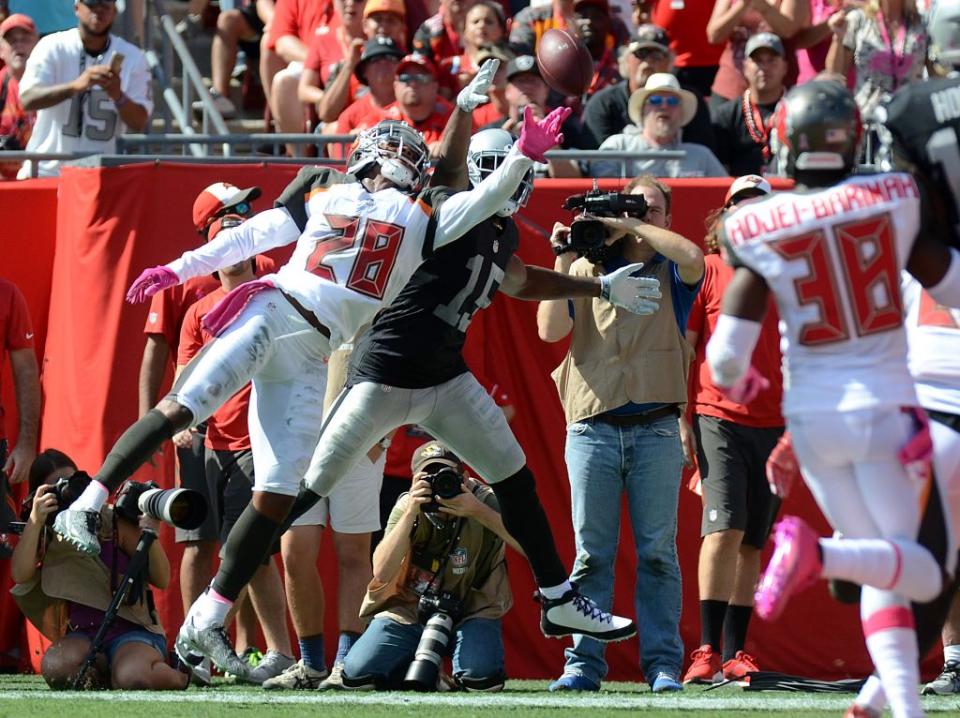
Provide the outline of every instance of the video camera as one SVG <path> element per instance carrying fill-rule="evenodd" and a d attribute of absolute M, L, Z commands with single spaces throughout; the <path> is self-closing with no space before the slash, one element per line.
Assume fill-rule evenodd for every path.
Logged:
<path fill-rule="evenodd" d="M 585 216 L 590 215 L 597 217 L 614 217 L 626 215 L 643 219 L 648 209 L 644 195 L 601 191 L 594 179 L 594 188 L 588 193 L 567 197 L 564 203 L 564 209 L 575 212 L 576 216 L 571 224 L 568 244 L 561 251 L 573 251 L 582 256 L 603 246 L 608 236 L 608 230 L 601 221 Z"/>

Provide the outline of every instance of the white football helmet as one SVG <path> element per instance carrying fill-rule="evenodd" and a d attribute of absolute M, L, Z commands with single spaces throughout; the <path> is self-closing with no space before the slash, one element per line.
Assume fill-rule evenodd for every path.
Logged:
<path fill-rule="evenodd" d="M 508 132 L 501 129 L 487 129 L 474 134 L 468 147 L 467 166 L 469 181 L 474 188 L 488 175 L 498 167 L 514 144 L 514 137 Z M 505 217 L 513 215 L 522 207 L 526 205 L 533 188 L 533 169 L 531 168 L 525 175 L 518 188 L 504 207 L 497 211 L 497 215 Z"/>
<path fill-rule="evenodd" d="M 357 175 L 374 162 L 380 163 L 381 174 L 399 187 L 412 191 L 418 191 L 423 183 L 429 163 L 429 151 L 421 133 L 402 121 L 396 120 L 383 120 L 373 127 L 362 132 L 358 137 L 348 161 L 348 173 Z"/>

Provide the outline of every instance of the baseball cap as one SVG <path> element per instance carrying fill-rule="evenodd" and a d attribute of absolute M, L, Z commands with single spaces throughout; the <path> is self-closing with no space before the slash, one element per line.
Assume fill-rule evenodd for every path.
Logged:
<path fill-rule="evenodd" d="M 243 190 L 229 183 L 218 182 L 207 187 L 198 195 L 194 202 L 192 215 L 194 224 L 198 231 L 202 231 L 207 227 L 211 220 L 226 209 L 234 207 L 245 202 L 250 203 L 261 195 L 261 190 L 257 187 L 248 188 Z"/>
<path fill-rule="evenodd" d="M 19 13 L 14 13 L 7 17 L 0 25 L 0 37 L 4 37 L 11 29 L 21 29 L 35 35 L 37 34 L 37 29 L 32 19 L 27 15 Z"/>
<path fill-rule="evenodd" d="M 665 52 L 669 51 L 670 39 L 665 29 L 656 25 L 647 23 L 639 26 L 630 41 L 628 49 L 632 52 L 644 48 L 652 48 L 661 50 Z"/>
<path fill-rule="evenodd" d="M 458 456 L 445 446 L 435 441 L 431 441 L 421 446 L 414 452 L 411 462 L 411 472 L 415 475 L 428 466 L 434 464 L 441 464 L 459 470 L 463 468 L 463 463 Z"/>
<path fill-rule="evenodd" d="M 368 0 L 364 8 L 363 17 L 365 19 L 375 12 L 392 12 L 406 18 L 406 10 L 404 0 Z"/>
<path fill-rule="evenodd" d="M 497 59 L 504 63 L 508 63 L 517 56 L 508 48 L 495 44 L 485 44 L 478 47 L 474 59 L 475 64 L 479 67 L 482 63 L 489 59 Z"/>
<path fill-rule="evenodd" d="M 381 36 L 376 36 L 366 42 L 360 59 L 354 71 L 355 76 L 360 82 L 365 83 L 365 79 L 362 75 L 362 68 L 369 61 L 381 57 L 394 57 L 398 59 L 405 57 L 402 49 L 396 44 L 392 38 Z"/>
<path fill-rule="evenodd" d="M 506 79 L 509 80 L 518 75 L 526 73 L 531 73 L 540 76 L 540 71 L 534 57 L 530 55 L 521 55 L 508 62 L 506 70 Z"/>
<path fill-rule="evenodd" d="M 767 32 L 763 32 L 752 35 L 745 46 L 745 56 L 749 57 L 757 50 L 763 48 L 770 49 L 781 57 L 785 57 L 785 52 L 783 44 L 781 40 L 777 35 Z"/>
<path fill-rule="evenodd" d="M 752 174 L 737 177 L 730 186 L 725 197 L 724 204 L 727 204 L 740 193 L 753 190 L 757 195 L 771 193 L 772 189 L 770 183 L 760 175 Z"/>
<path fill-rule="evenodd" d="M 414 53 L 403 57 L 397 67 L 395 74 L 400 75 L 406 69 L 412 66 L 428 71 L 435 79 L 439 76 L 435 64 L 429 59 L 422 55 Z"/>

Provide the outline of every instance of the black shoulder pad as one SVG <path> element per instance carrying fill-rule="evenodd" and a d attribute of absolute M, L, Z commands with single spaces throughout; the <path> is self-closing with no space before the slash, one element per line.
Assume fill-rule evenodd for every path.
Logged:
<path fill-rule="evenodd" d="M 294 179 L 283 191 L 274 203 L 274 207 L 286 208 L 302 233 L 305 229 L 307 221 L 306 205 L 311 192 L 316 189 L 352 181 L 352 177 L 327 167 L 310 166 L 302 168 Z"/>

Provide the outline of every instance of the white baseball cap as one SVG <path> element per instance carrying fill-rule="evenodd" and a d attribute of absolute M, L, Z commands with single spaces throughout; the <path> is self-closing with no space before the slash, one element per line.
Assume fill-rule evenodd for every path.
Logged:
<path fill-rule="evenodd" d="M 728 190 L 723 204 L 728 204 L 737 195 L 743 192 L 752 190 L 759 194 L 768 194 L 772 192 L 772 188 L 770 184 L 766 179 L 759 175 L 754 174 L 750 174 L 739 177 L 733 181 Z"/>

